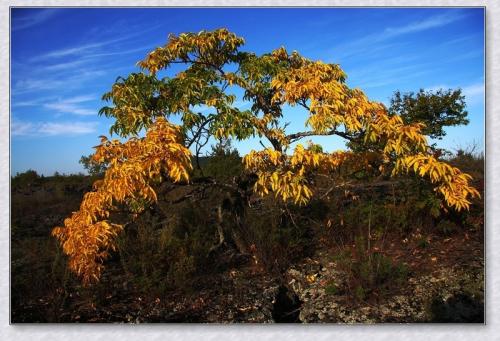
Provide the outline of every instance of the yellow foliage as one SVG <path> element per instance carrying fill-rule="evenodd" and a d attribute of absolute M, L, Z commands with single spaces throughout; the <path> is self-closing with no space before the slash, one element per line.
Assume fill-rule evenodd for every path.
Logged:
<path fill-rule="evenodd" d="M 164 46 L 158 48 L 153 51 L 143 60 L 137 63 L 139 66 L 150 71 L 153 75 L 160 70 L 169 66 L 170 62 L 176 60 L 185 61 L 189 61 L 189 53 L 196 51 L 196 53 L 210 61 L 210 65 L 219 66 L 225 62 L 225 55 L 227 51 L 232 51 L 244 43 L 243 39 L 223 28 L 213 31 L 202 31 L 198 33 L 184 33 L 177 36 L 170 34 L 168 43 Z"/>
<path fill-rule="evenodd" d="M 332 153 L 323 153 L 305 149 L 302 145 L 298 144 L 294 151 L 293 155 L 290 156 L 270 148 L 257 152 L 253 150 L 244 157 L 243 161 L 246 169 L 256 173 L 258 178 L 254 186 L 254 191 L 262 196 L 273 192 L 276 197 L 284 201 L 291 200 L 298 204 L 305 204 L 309 201 L 313 194 L 307 175 L 313 172 L 317 173 L 327 174 L 335 170 L 347 160 L 354 160 L 352 152 L 339 151 Z"/>
<path fill-rule="evenodd" d="M 64 251 L 69 257 L 69 267 L 87 283 L 98 280 L 103 267 L 102 262 L 108 255 L 108 251 L 114 249 L 114 240 L 118 233 L 124 229 L 122 225 L 110 223 L 108 219 L 112 208 L 119 203 L 123 203 L 130 198 L 142 198 L 149 201 L 157 201 L 156 194 L 150 184 L 150 179 L 161 176 L 163 171 L 174 181 L 187 181 L 189 177 L 188 172 L 191 168 L 190 151 L 183 145 L 179 127 L 173 125 L 159 117 L 143 139 L 133 138 L 124 143 L 114 140 L 110 141 L 103 137 L 93 157 L 96 162 L 110 163 L 103 179 L 96 181 L 93 186 L 94 191 L 85 194 L 79 210 L 64 221 L 64 226 L 54 228 L 52 234 L 60 241 Z"/>
<path fill-rule="evenodd" d="M 378 168 L 383 171 L 390 159 L 395 160 L 392 176 L 410 170 L 422 177 L 427 177 L 438 186 L 434 189 L 443 196 L 447 205 L 458 210 L 468 209 L 471 202 L 468 198 L 480 196 L 477 190 L 469 184 L 470 176 L 462 173 L 457 169 L 437 160 L 430 154 L 426 138 L 421 132 L 425 125 L 420 123 L 405 125 L 401 117 L 397 115 L 389 115 L 385 107 L 380 103 L 369 101 L 361 90 L 348 88 L 344 81 L 345 75 L 338 65 L 324 63 L 320 61 L 314 62 L 300 56 L 295 52 L 289 55 L 283 47 L 271 53 L 275 61 L 288 61 L 293 66 L 281 71 L 270 81 L 274 92 L 272 99 L 275 103 L 308 104 L 309 116 L 306 122 L 316 135 L 334 135 L 342 125 L 346 135 L 360 133 L 364 134 L 364 142 L 384 144 L 379 156 L 384 162 Z M 337 168 L 347 160 L 358 163 L 360 168 L 368 166 L 367 158 L 370 153 L 353 155 L 349 152 L 341 152 L 330 154 L 316 153 L 297 145 L 292 157 L 267 149 L 261 152 L 253 151 L 244 158 L 246 168 L 257 173 L 259 179 L 255 186 L 255 191 L 263 195 L 271 191 L 284 200 L 291 198 L 297 203 L 306 203 L 311 196 L 305 175 L 314 171 L 327 173 Z M 256 125 L 264 132 L 268 122 L 262 120 Z M 282 145 L 286 147 L 289 143 L 284 135 L 279 137 Z M 303 192 L 303 188 L 307 188 L 307 194 Z"/>
<path fill-rule="evenodd" d="M 108 221 L 111 211 L 117 204 L 143 201 L 154 202 L 157 198 L 151 182 L 166 176 L 176 182 L 189 180 L 188 173 L 191 167 L 190 151 L 184 145 L 184 133 L 189 127 L 186 123 L 193 114 L 190 108 L 197 105 L 216 107 L 215 114 L 205 121 L 206 127 L 216 138 L 246 138 L 253 135 L 267 138 L 275 148 L 251 152 L 242 159 L 246 169 L 258 175 L 254 190 L 262 196 L 272 192 L 279 200 L 305 204 L 313 197 L 313 175 L 339 176 L 341 168 L 351 171 L 378 169 L 382 172 L 392 169 L 392 176 L 410 171 L 431 181 L 448 206 L 460 210 L 469 208 L 471 198 L 480 195 L 469 183 L 470 176 L 432 156 L 425 137 L 422 133 L 423 124 L 405 125 L 400 115 L 390 115 L 383 104 L 369 100 L 361 90 L 349 88 L 345 82 L 346 75 L 339 65 L 310 60 L 293 51 L 290 55 L 283 47 L 261 57 L 237 51 L 244 40 L 224 28 L 210 32 L 205 31 L 170 36 L 167 44 L 154 50 L 138 65 L 150 72 L 132 74 L 127 81 L 117 81 L 104 99 L 113 99 L 114 108 L 103 108 L 102 112 L 117 119 L 114 129 L 125 137 L 146 128 L 146 136 L 142 138 L 133 137 L 123 143 L 103 137 L 93 157 L 95 162 L 109 165 L 104 178 L 95 182 L 92 191 L 85 195 L 79 210 L 64 221 L 64 226 L 54 228 L 52 233 L 60 241 L 64 251 L 69 257 L 69 267 L 87 283 L 99 279 L 106 258 L 123 226 Z M 298 143 L 291 155 L 286 152 L 292 143 L 303 137 L 316 135 L 339 135 L 370 146 L 366 152 L 340 151 L 325 154 L 318 146 L 311 145 L 306 148 Z M 308 111 L 306 125 L 312 130 L 301 134 L 286 135 L 286 125 L 279 126 L 283 105 L 300 105 Z M 251 110 L 240 111 L 233 107 L 235 96 L 224 94 L 229 86 L 240 86 L 248 100 L 253 101 Z M 155 74 L 172 63 L 183 63 L 190 66 L 176 75 L 172 81 L 158 80 Z M 184 127 L 174 126 L 161 116 L 183 114 Z M 223 68 L 229 64 L 239 64 L 235 72 L 229 72 Z"/>
<path fill-rule="evenodd" d="M 469 180 L 473 179 L 470 175 L 463 173 L 458 169 L 438 160 L 430 155 L 413 155 L 408 156 L 401 160 L 399 170 L 412 171 L 422 177 L 426 176 L 430 179 L 432 183 L 436 183 L 435 191 L 441 194 L 448 206 L 453 207 L 458 211 L 464 209 L 468 209 L 471 203 L 468 198 L 479 197 L 479 192 L 473 187 L 469 185 Z"/>

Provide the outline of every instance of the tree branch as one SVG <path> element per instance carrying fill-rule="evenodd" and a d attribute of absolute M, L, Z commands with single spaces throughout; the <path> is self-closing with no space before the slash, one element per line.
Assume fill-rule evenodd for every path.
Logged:
<path fill-rule="evenodd" d="M 293 134 L 287 135 L 286 138 L 290 143 L 292 143 L 303 138 L 303 137 L 312 136 L 327 136 L 336 135 L 351 141 L 353 140 L 353 137 L 345 133 L 334 130 L 331 130 L 331 131 L 323 133 L 316 132 L 312 131 L 305 132 L 301 132 Z"/>
<path fill-rule="evenodd" d="M 186 147 L 189 148 L 190 148 L 192 144 L 196 141 L 202 132 L 205 125 L 207 124 L 215 118 L 211 117 L 204 121 L 199 127 L 197 132 L 193 135 L 192 139 L 191 139 Z"/>

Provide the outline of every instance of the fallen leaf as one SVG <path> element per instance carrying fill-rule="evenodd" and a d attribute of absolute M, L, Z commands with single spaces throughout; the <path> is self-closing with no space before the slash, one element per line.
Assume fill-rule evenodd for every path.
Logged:
<path fill-rule="evenodd" d="M 308 275 L 307 278 L 308 282 L 312 283 L 316 280 L 317 274 L 313 274 L 315 275 Z"/>

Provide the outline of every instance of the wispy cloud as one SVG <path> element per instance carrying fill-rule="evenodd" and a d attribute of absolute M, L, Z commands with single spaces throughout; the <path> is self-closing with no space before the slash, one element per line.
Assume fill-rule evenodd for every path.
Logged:
<path fill-rule="evenodd" d="M 426 30 L 433 28 L 444 26 L 448 24 L 463 18 L 463 14 L 455 12 L 448 12 L 442 15 L 438 15 L 422 20 L 413 22 L 403 26 L 386 28 L 382 33 L 373 38 L 377 38 L 378 41 L 383 40 L 394 37 L 406 34 L 418 32 Z"/>
<path fill-rule="evenodd" d="M 19 80 L 14 84 L 13 89 L 13 94 L 27 92 L 35 90 L 44 90 L 51 89 L 55 88 L 64 84 L 64 82 L 60 80 L 52 80 L 50 81 L 46 79 L 40 79 L 28 78 Z"/>
<path fill-rule="evenodd" d="M 38 123 L 15 120 L 11 126 L 11 132 L 12 136 L 30 136 L 34 137 L 53 136 L 66 135 L 64 136 L 80 135 L 94 133 L 96 132 L 98 122 L 42 122 Z"/>
<path fill-rule="evenodd" d="M 477 103 L 484 100 L 485 89 L 484 84 L 485 83 L 480 82 L 482 83 L 477 83 L 473 84 L 463 87 L 463 93 L 465 97 L 465 99 L 468 104 Z"/>
<path fill-rule="evenodd" d="M 425 88 L 426 91 L 436 91 L 442 89 L 452 89 L 461 88 L 463 93 L 461 94 L 465 96 L 465 100 L 468 105 L 479 103 L 484 100 L 484 96 L 485 92 L 484 82 L 477 82 L 462 87 L 458 86 L 451 86 L 447 84 L 440 84 Z"/>
<path fill-rule="evenodd" d="M 48 65 L 44 65 L 41 69 L 45 71 L 50 71 L 50 72 L 74 69 L 86 63 L 86 61 L 84 60 L 74 60 L 74 61 L 59 63 Z"/>
<path fill-rule="evenodd" d="M 11 132 L 12 136 L 25 136 L 30 135 L 35 131 L 34 126 L 34 124 L 30 122 L 14 121 L 13 121 L 11 125 Z"/>
<path fill-rule="evenodd" d="M 480 36 L 479 34 L 470 34 L 468 35 L 464 35 L 466 36 L 460 35 L 459 37 L 452 39 L 449 40 L 439 45 L 442 47 L 447 47 L 451 45 L 462 44 L 468 42 L 474 41 L 478 41 Z"/>
<path fill-rule="evenodd" d="M 40 24 L 49 19 L 53 17 L 60 10 L 56 9 L 44 9 L 36 12 L 33 12 L 28 15 L 20 17 L 20 16 L 13 17 L 12 22 L 12 30 L 15 31 L 24 29 Z"/>
<path fill-rule="evenodd" d="M 44 107 L 51 110 L 54 110 L 56 114 L 61 114 L 84 115 L 96 115 L 96 110 L 87 108 L 80 104 L 98 99 L 92 95 L 82 95 L 78 96 L 61 100 L 54 102 L 44 104 Z"/>
<path fill-rule="evenodd" d="M 122 49 L 117 51 L 111 52 L 107 52 L 90 54 L 85 56 L 87 58 L 102 57 L 109 56 L 124 55 L 133 53 L 138 52 L 145 52 L 149 51 L 153 49 L 153 45 L 147 45 L 145 46 L 126 50 Z"/>
<path fill-rule="evenodd" d="M 32 62 L 36 62 L 59 58 L 63 57 L 74 56 L 83 57 L 83 58 L 102 55 L 104 56 L 109 55 L 130 53 L 146 49 L 147 47 L 136 48 L 132 49 L 123 49 L 120 51 L 115 51 L 108 54 L 110 52 L 102 51 L 101 47 L 108 47 L 114 44 L 127 41 L 133 38 L 139 37 L 145 33 L 159 28 L 162 25 L 156 25 L 144 30 L 134 31 L 128 34 L 122 34 L 117 38 L 103 40 L 96 42 L 90 42 L 76 46 L 71 46 L 51 51 L 34 57 L 29 60 Z"/>
<path fill-rule="evenodd" d="M 461 19 L 465 16 L 460 12 L 449 12 L 444 14 L 432 16 L 427 18 L 410 22 L 402 26 L 398 26 L 388 27 L 381 31 L 365 35 L 364 37 L 344 44 L 339 45 L 331 51 L 333 56 L 338 59 L 349 57 L 357 54 L 362 55 L 367 53 L 372 56 L 374 49 L 382 50 L 380 49 L 386 50 L 391 47 L 389 41 L 394 38 L 408 34 L 420 32 L 431 29 L 441 27 Z"/>
<path fill-rule="evenodd" d="M 17 95 L 41 90 L 62 89 L 69 89 L 79 87 L 85 82 L 96 78 L 105 75 L 106 71 L 102 70 L 80 69 L 69 75 L 63 77 L 47 76 L 43 75 L 43 74 L 36 78 L 26 78 L 17 80 L 12 88 L 12 94 Z"/>
<path fill-rule="evenodd" d="M 152 50 L 152 45 L 148 45 L 137 48 L 127 49 L 119 49 L 109 52 L 100 52 L 80 53 L 77 59 L 73 59 L 70 61 L 66 61 L 47 65 L 47 63 L 40 63 L 37 67 L 39 71 L 46 72 L 57 72 L 61 71 L 74 70 L 83 67 L 87 67 L 90 65 L 94 65 L 99 64 L 99 60 L 101 57 L 118 56 L 123 56 L 129 54 L 140 52 L 146 53 L 148 51 Z M 36 57 L 31 62 L 39 60 L 42 57 Z M 23 67 L 27 67 L 23 65 L 17 65 Z M 46 58 L 46 54 L 42 59 Z"/>
<path fill-rule="evenodd" d="M 419 64 L 413 63 L 409 65 L 402 64 L 399 66 L 395 66 L 392 62 L 380 64 L 376 63 L 348 72 L 352 76 L 348 79 L 354 83 L 354 86 L 362 88 L 376 88 L 392 84 L 396 84 L 413 79 L 415 79 L 432 71 L 432 65 L 425 63 L 421 63 Z"/>
<path fill-rule="evenodd" d="M 55 58 L 63 57 L 71 55 L 77 55 L 89 50 L 92 50 L 96 48 L 110 44 L 119 40 L 120 39 L 113 40 L 95 43 L 91 43 L 82 45 L 75 47 L 71 47 L 55 50 L 32 58 L 31 61 L 40 61 Z"/>

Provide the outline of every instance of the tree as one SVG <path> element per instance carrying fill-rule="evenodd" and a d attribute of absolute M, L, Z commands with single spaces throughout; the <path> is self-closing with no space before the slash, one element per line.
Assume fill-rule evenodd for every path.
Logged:
<path fill-rule="evenodd" d="M 361 90 L 349 88 L 345 83 L 346 75 L 339 65 L 310 60 L 295 52 L 289 53 L 282 47 L 261 56 L 239 50 L 245 41 L 224 28 L 216 31 L 170 35 L 165 46 L 157 48 L 137 64 L 144 70 L 118 79 L 103 99 L 112 102 L 99 112 L 115 120 L 109 131 L 129 140 L 124 143 L 103 137 L 92 158 L 96 163 L 109 165 L 103 179 L 95 182 L 93 191 L 84 196 L 80 209 L 64 221 L 64 226 L 54 228 L 53 235 L 58 238 L 69 258 L 69 267 L 87 283 L 98 280 L 110 250 L 114 249 L 114 240 L 124 225 L 110 222 L 110 211 L 119 204 L 126 204 L 140 199 L 151 203 L 157 201 L 154 185 L 167 180 L 180 184 L 189 182 L 192 167 L 190 147 L 198 143 L 205 133 L 218 139 L 245 139 L 256 135 L 270 144 L 259 151 L 254 150 L 242 158 L 245 172 L 255 175 L 254 192 L 263 196 L 273 193 L 278 200 L 304 205 L 313 197 L 314 176 L 321 174 L 334 179 L 340 186 L 350 174 L 360 170 L 369 170 L 375 173 L 396 175 L 409 172 L 430 180 L 446 205 L 457 210 L 468 209 L 471 197 L 480 195 L 469 183 L 470 176 L 433 157 L 423 132 L 424 123 L 405 124 L 401 115 L 392 114 L 380 103 L 370 101 Z M 308 136 L 340 136 L 349 141 L 362 135 L 362 141 L 381 147 L 372 150 L 362 151 L 347 150 L 328 153 L 314 143 L 292 145 Z M 287 134 L 282 110 L 285 105 L 299 106 L 309 113 L 306 125 L 309 130 Z M 235 104 L 236 96 L 229 91 L 235 88 L 243 89 L 244 99 L 253 103 L 249 110 L 241 110 Z M 175 64 L 181 64 L 185 68 L 174 76 L 160 78 L 159 73 Z M 196 112 L 200 105 L 211 109 L 209 115 Z M 174 125 L 168 119 L 180 115 L 182 125 Z M 147 131 L 144 137 L 137 136 L 141 130 Z M 378 161 L 376 169 L 371 165 Z"/>
<path fill-rule="evenodd" d="M 436 91 L 426 91 L 422 89 L 417 93 L 410 92 L 402 94 L 400 91 L 396 91 L 391 99 L 391 103 L 388 111 L 390 115 L 397 115 L 401 116 L 405 124 L 420 122 L 426 124 L 422 131 L 423 134 L 435 139 L 442 139 L 447 133 L 442 129 L 448 126 L 465 125 L 469 123 L 467 117 L 468 113 L 465 109 L 466 105 L 465 98 L 462 94 L 461 89 L 454 90 L 450 89 L 446 90 L 440 89 Z"/>
<path fill-rule="evenodd" d="M 215 144 L 217 145 L 211 147 L 212 150 L 205 166 L 204 174 L 219 179 L 230 178 L 230 177 L 239 175 L 242 170 L 242 165 L 241 158 L 236 148 L 232 148 L 231 140 L 223 138 Z"/>
<path fill-rule="evenodd" d="M 101 163 L 95 162 L 91 153 L 91 155 L 86 156 L 82 156 L 79 161 L 79 162 L 87 171 L 91 176 L 102 176 L 104 173 L 107 167 L 107 165 Z"/>
<path fill-rule="evenodd" d="M 35 170 L 29 169 L 22 173 L 17 172 L 15 176 L 11 177 L 11 183 L 13 187 L 17 187 L 30 186 L 36 183 L 40 180 L 40 176 Z"/>
<path fill-rule="evenodd" d="M 470 122 L 467 118 L 468 113 L 465 109 L 466 105 L 465 98 L 462 94 L 461 89 L 450 89 L 446 90 L 440 89 L 436 91 L 427 91 L 420 89 L 418 93 L 410 92 L 406 93 L 402 93 L 398 90 L 394 93 L 387 113 L 392 116 L 396 115 L 400 116 L 405 124 L 409 124 L 420 123 L 424 124 L 422 130 L 422 134 L 434 139 L 441 139 L 446 136 L 445 127 L 461 125 L 466 125 Z M 356 151 L 376 150 L 382 147 L 385 141 L 378 141 L 374 143 L 367 143 L 364 138 L 364 131 L 362 130 L 348 143 L 349 147 Z M 440 155 L 445 150 L 436 148 L 435 143 L 429 146 L 435 151 L 436 155 Z"/>

